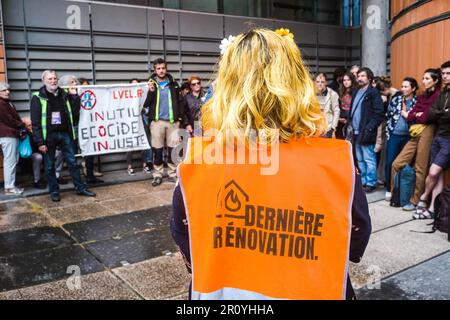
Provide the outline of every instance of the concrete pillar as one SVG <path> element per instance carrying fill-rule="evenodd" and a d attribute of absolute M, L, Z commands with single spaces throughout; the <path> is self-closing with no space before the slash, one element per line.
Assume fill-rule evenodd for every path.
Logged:
<path fill-rule="evenodd" d="M 386 75 L 387 59 L 387 45 L 389 28 L 388 25 L 388 20 L 389 0 L 363 0 L 362 11 L 362 39 L 361 43 L 362 49 L 362 66 L 369 67 L 373 72 L 375 76 Z"/>

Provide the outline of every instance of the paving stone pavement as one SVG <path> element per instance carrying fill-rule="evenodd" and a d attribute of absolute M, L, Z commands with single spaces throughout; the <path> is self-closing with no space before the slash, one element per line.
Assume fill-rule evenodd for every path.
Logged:
<path fill-rule="evenodd" d="M 0 300 L 41 299 L 187 299 L 190 278 L 179 252 L 170 235 L 169 226 L 171 198 L 174 183 L 165 183 L 155 189 L 148 180 L 92 188 L 98 195 L 94 198 L 79 197 L 71 192 L 63 192 L 61 202 L 56 204 L 50 201 L 48 195 L 16 198 L 0 201 Z M 437 232 L 432 234 L 412 232 L 430 230 L 429 221 L 416 221 L 411 219 L 411 214 L 390 206 L 383 199 L 383 190 L 368 195 L 373 232 L 362 263 L 350 265 L 350 275 L 359 299 L 450 299 L 448 271 L 450 267 L 450 244 L 443 233 Z"/>

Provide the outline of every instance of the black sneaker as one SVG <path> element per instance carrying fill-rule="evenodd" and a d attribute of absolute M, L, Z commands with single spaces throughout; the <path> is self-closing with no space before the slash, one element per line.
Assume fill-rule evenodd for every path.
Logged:
<path fill-rule="evenodd" d="M 81 191 L 77 191 L 77 195 L 85 196 L 90 197 L 95 197 L 96 195 L 96 193 L 92 192 L 87 189 Z"/>
<path fill-rule="evenodd" d="M 51 195 L 50 196 L 52 201 L 55 202 L 59 202 L 61 200 L 60 195 L 59 193 L 51 193 Z"/>
<path fill-rule="evenodd" d="M 157 186 L 161 185 L 162 182 L 162 178 L 160 177 L 155 177 L 152 182 L 152 186 Z"/>
<path fill-rule="evenodd" d="M 46 189 L 47 185 L 43 181 L 39 180 L 39 181 L 34 183 L 34 187 L 37 189 Z"/>
<path fill-rule="evenodd" d="M 57 180 L 58 184 L 63 185 L 69 184 L 67 183 L 69 182 L 61 177 L 57 178 Z"/>

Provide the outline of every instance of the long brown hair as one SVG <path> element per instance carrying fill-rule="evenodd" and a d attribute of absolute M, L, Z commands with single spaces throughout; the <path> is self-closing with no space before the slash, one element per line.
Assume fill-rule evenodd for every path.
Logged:
<path fill-rule="evenodd" d="M 347 88 L 344 87 L 343 82 L 339 92 L 339 96 L 342 98 L 344 95 L 353 93 L 352 92 L 352 90 L 356 88 L 356 79 L 353 74 L 349 71 L 348 71 L 344 74 L 343 79 L 344 82 L 344 77 L 347 76 L 349 77 L 352 83 L 351 87 Z"/>

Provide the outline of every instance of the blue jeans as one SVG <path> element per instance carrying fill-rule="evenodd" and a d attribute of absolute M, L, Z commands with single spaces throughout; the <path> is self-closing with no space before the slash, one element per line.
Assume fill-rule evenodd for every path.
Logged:
<path fill-rule="evenodd" d="M 45 172 L 47 176 L 50 193 L 59 193 L 59 187 L 55 172 L 55 159 L 56 147 L 59 146 L 63 154 L 65 161 L 69 168 L 70 173 L 72 177 L 74 186 L 77 191 L 83 191 L 87 189 L 86 185 L 82 182 L 79 168 L 75 156 L 73 141 L 68 132 L 50 132 L 48 138 L 51 142 L 47 144 L 48 152 L 44 156 L 44 160 Z"/>
<path fill-rule="evenodd" d="M 392 134 L 387 142 L 386 153 L 385 173 L 386 183 L 386 190 L 390 192 L 391 190 L 391 179 L 392 165 L 397 156 L 399 155 L 405 145 L 409 140 L 409 135 L 396 135 Z"/>
<path fill-rule="evenodd" d="M 94 156 L 86 156 L 85 158 L 86 172 L 87 178 L 91 178 L 91 180 L 94 176 Z"/>
<path fill-rule="evenodd" d="M 377 186 L 377 166 L 376 155 L 374 151 L 375 145 L 365 145 L 355 144 L 356 155 L 361 176 L 361 180 L 363 185 L 372 186 Z"/>

